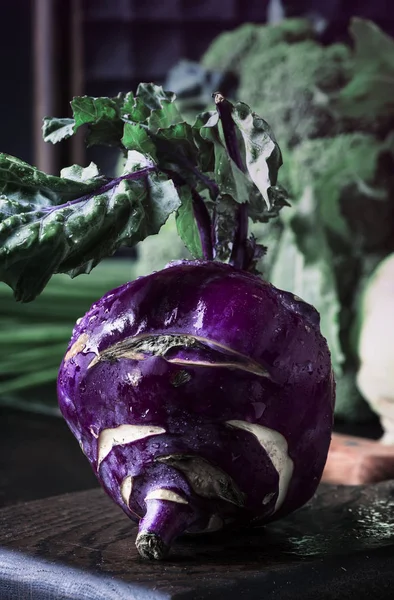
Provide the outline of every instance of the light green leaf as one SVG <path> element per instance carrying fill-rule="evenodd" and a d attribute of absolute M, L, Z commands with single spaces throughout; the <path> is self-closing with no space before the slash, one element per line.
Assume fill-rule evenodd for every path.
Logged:
<path fill-rule="evenodd" d="M 340 312 L 341 308 L 337 292 L 332 253 L 328 245 L 324 229 L 319 219 L 316 209 L 316 202 L 311 189 L 307 187 L 299 203 L 297 215 L 289 219 L 281 238 L 270 276 L 270 280 L 276 287 L 289 291 L 298 296 L 315 307 L 320 314 L 322 334 L 326 337 L 331 354 L 334 371 L 338 377 L 341 373 L 342 365 L 344 359 L 339 336 L 340 330 Z"/>
<path fill-rule="evenodd" d="M 127 157 L 125 164 L 123 168 L 122 175 L 126 175 L 133 172 L 146 168 L 150 168 L 154 166 L 153 162 L 143 154 L 137 151 L 133 150 L 128 152 Z"/>
<path fill-rule="evenodd" d="M 332 105 L 342 116 L 357 119 L 363 119 L 367 118 L 373 121 L 380 117 L 387 117 L 394 114 L 394 40 L 386 34 L 373 22 L 359 18 L 353 18 L 350 29 L 355 44 L 353 75 L 348 84 L 342 89 L 337 98 L 333 98 Z"/>
<path fill-rule="evenodd" d="M 98 177 L 101 177 L 98 169 L 95 163 L 91 162 L 88 167 L 82 167 L 79 165 L 73 165 L 69 167 L 63 168 L 61 171 L 61 177 L 65 179 L 81 182 L 91 181 Z"/>
<path fill-rule="evenodd" d="M 176 223 L 178 234 L 189 251 L 194 258 L 202 258 L 202 249 L 200 237 L 194 214 L 192 196 L 189 188 L 183 186 L 178 189 L 182 203 L 176 214 Z"/>
<path fill-rule="evenodd" d="M 358 132 L 336 135 L 335 137 L 306 140 L 293 149 L 289 163 L 289 185 L 296 198 L 301 196 L 306 187 L 312 187 L 317 200 L 318 208 L 324 226 L 348 243 L 352 240 L 352 227 L 359 227 L 365 219 L 364 215 L 369 214 L 368 221 L 375 223 L 382 214 L 387 214 L 386 210 L 388 191 L 386 181 L 376 178 L 379 156 L 384 147 L 381 141 L 371 134 Z M 365 233 L 373 232 L 366 222 Z M 381 225 L 374 226 L 373 231 L 383 230 Z M 383 227 L 387 221 L 386 215 L 382 223 Z M 351 215 L 350 219 L 345 216 Z"/>

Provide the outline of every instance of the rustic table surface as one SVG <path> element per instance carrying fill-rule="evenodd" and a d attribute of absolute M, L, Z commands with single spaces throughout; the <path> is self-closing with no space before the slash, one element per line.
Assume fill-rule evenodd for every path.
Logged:
<path fill-rule="evenodd" d="M 99 488 L 5 507 L 0 512 L 0 599 L 5 600 L 88 600 L 225 599 L 341 600 L 394 599 L 394 481 L 363 487 L 322 485 L 312 502 L 291 516 L 266 528 L 182 538 L 176 543 L 167 562 L 148 562 L 139 558 L 134 546 L 136 528 Z"/>

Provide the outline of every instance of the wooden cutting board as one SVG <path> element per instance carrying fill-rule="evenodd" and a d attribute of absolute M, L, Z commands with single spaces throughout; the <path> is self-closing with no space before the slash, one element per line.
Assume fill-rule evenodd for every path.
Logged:
<path fill-rule="evenodd" d="M 100 489 L 63 495 L 4 508 L 0 512 L 0 600 L 147 600 L 182 599 L 205 600 L 223 599 L 268 600 L 362 600 L 372 599 L 381 600 L 394 598 L 394 480 L 370 486 L 334 486 L 323 484 L 314 498 L 307 506 L 283 520 L 266 527 L 240 532 L 229 531 L 207 536 L 187 536 L 177 542 L 167 562 L 148 562 L 139 558 L 134 546 L 136 528 Z"/>

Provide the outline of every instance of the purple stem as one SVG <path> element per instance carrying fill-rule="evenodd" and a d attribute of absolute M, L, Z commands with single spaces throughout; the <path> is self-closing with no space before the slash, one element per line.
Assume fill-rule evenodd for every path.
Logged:
<path fill-rule="evenodd" d="M 146 501 L 147 510 L 145 515 L 141 520 L 139 524 L 139 531 L 136 541 L 136 546 L 140 555 L 144 558 L 159 560 L 165 558 L 174 539 L 183 533 L 192 524 L 196 521 L 196 515 L 193 509 L 188 505 L 181 504 L 164 500 L 152 499 Z"/>
<path fill-rule="evenodd" d="M 237 225 L 234 237 L 232 250 L 230 258 L 230 264 L 239 269 L 246 269 L 248 265 L 247 254 L 247 248 L 246 246 L 248 230 L 248 208 L 246 203 L 244 203 L 239 205 L 237 213 Z"/>
<path fill-rule="evenodd" d="M 202 249 L 203 258 L 206 260 L 213 260 L 213 247 L 211 229 L 211 221 L 209 213 L 204 201 L 194 188 L 191 191 L 193 202 L 193 211 L 199 233 Z"/>
<path fill-rule="evenodd" d="M 242 172 L 246 173 L 246 168 L 243 163 L 238 144 L 235 124 L 232 117 L 232 105 L 219 93 L 215 93 L 214 98 L 216 106 L 222 125 L 224 138 L 227 151 L 230 158 Z M 248 224 L 248 209 L 247 202 L 239 205 L 237 213 L 237 225 L 233 240 L 233 246 L 230 258 L 230 264 L 240 269 L 245 269 L 247 266 L 247 246 Z"/>
<path fill-rule="evenodd" d="M 113 179 L 112 179 L 100 187 L 87 194 L 83 196 L 63 204 L 49 207 L 43 207 L 44 212 L 50 213 L 56 210 L 74 205 L 78 203 L 86 201 L 97 195 L 103 194 L 109 191 L 118 185 L 121 181 L 126 180 L 136 180 L 145 177 L 149 173 L 158 169 L 153 165 Z"/>
<path fill-rule="evenodd" d="M 215 259 L 217 255 L 218 236 L 217 227 L 218 218 L 217 211 L 216 203 L 214 203 L 213 206 L 212 210 L 211 229 L 211 237 L 213 249 L 213 259 Z"/>
<path fill-rule="evenodd" d="M 232 105 L 219 93 L 214 93 L 214 99 L 222 124 L 226 148 L 230 157 L 242 172 L 246 173 L 246 168 L 243 163 L 239 149 L 236 131 L 236 127 L 232 117 Z"/>
<path fill-rule="evenodd" d="M 191 165 L 190 169 L 193 174 L 207 187 L 210 193 L 212 200 L 216 200 L 219 194 L 219 187 L 215 182 L 205 175 L 199 171 L 196 167 L 192 166 Z"/>
<path fill-rule="evenodd" d="M 193 203 L 193 212 L 196 222 L 201 243 L 203 258 L 206 260 L 213 260 L 213 242 L 211 220 L 208 210 L 204 201 L 198 192 L 193 188 L 191 188 L 192 199 Z M 175 185 L 180 186 L 187 185 L 186 181 L 177 173 L 168 169 L 162 169 L 162 171 L 172 178 Z"/>

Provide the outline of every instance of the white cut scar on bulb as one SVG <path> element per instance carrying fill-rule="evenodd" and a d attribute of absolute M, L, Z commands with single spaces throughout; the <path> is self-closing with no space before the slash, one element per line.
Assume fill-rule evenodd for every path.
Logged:
<path fill-rule="evenodd" d="M 128 507 L 133 486 L 133 477 L 129 475 L 124 478 L 121 484 L 120 488 L 120 492 L 123 500 Z"/>
<path fill-rule="evenodd" d="M 188 501 L 174 491 L 167 489 L 161 488 L 152 491 L 146 496 L 145 501 L 150 500 L 164 500 L 177 503 L 184 504 L 188 504 Z"/>
<path fill-rule="evenodd" d="M 279 475 L 278 494 L 275 506 L 275 513 L 281 506 L 285 499 L 294 469 L 294 465 L 292 460 L 288 454 L 288 445 L 284 436 L 279 432 L 264 426 L 239 420 L 232 420 L 225 423 L 229 426 L 247 431 L 251 433 L 256 437 L 260 444 L 266 452 L 272 463 Z"/>
<path fill-rule="evenodd" d="M 97 470 L 101 463 L 111 451 L 114 446 L 121 445 L 125 445 L 136 441 L 148 437 L 165 433 L 167 431 L 161 427 L 146 425 L 138 425 L 124 424 L 114 428 L 110 428 L 102 430 L 99 435 L 98 442 L 98 449 Z"/>
<path fill-rule="evenodd" d="M 84 350 L 89 338 L 87 334 L 83 332 L 78 338 L 71 347 L 66 354 L 64 358 L 65 363 L 66 362 Z"/>

